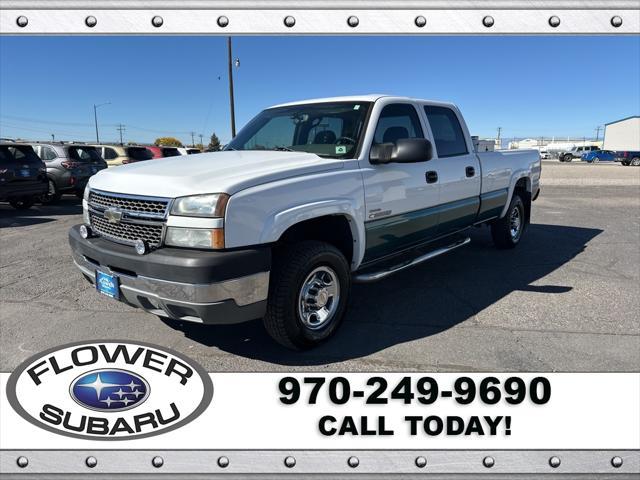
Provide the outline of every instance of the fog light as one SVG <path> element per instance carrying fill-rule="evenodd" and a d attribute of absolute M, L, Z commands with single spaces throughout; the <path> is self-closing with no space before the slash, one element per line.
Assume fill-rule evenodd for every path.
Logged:
<path fill-rule="evenodd" d="M 91 235 L 91 233 L 90 228 L 85 225 L 81 225 L 79 229 L 80 234 L 82 238 L 86 239 L 90 237 Z"/>
<path fill-rule="evenodd" d="M 148 247 L 145 241 L 140 239 L 137 239 L 135 243 L 135 249 L 137 254 L 142 255 L 143 255 L 148 252 Z"/>

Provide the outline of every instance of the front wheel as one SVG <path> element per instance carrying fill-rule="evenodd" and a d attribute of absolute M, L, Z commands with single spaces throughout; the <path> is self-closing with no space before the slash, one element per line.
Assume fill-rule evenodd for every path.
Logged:
<path fill-rule="evenodd" d="M 57 202 L 61 199 L 62 195 L 58 190 L 56 185 L 53 180 L 49 179 L 48 184 L 48 190 L 42 197 L 40 202 L 44 205 L 49 205 Z"/>
<path fill-rule="evenodd" d="M 640 166 L 640 157 L 634 157 L 633 159 L 632 157 L 630 164 L 633 166 Z"/>
<path fill-rule="evenodd" d="M 571 155 L 565 155 L 564 157 L 564 161 L 567 162 L 571 162 L 573 158 Z"/>
<path fill-rule="evenodd" d="M 303 241 L 275 251 L 273 268 L 271 274 L 267 312 L 263 320 L 266 329 L 272 338 L 285 347 L 296 350 L 310 349 L 328 338 L 336 331 L 344 315 L 351 287 L 351 277 L 349 265 L 344 255 L 336 248 L 328 243 L 316 241 Z"/>
<path fill-rule="evenodd" d="M 514 193 L 509 207 L 505 216 L 495 221 L 491 225 L 491 232 L 494 243 L 498 249 L 511 249 L 518 245 L 524 232 L 526 225 L 526 221 L 524 204 L 520 196 L 516 193 Z"/>

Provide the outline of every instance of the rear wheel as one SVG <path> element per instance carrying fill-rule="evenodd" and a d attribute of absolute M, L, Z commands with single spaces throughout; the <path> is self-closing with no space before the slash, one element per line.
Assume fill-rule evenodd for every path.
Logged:
<path fill-rule="evenodd" d="M 630 164 L 633 166 L 640 166 L 640 157 L 634 157 L 633 159 L 632 157 Z"/>
<path fill-rule="evenodd" d="M 61 199 L 62 195 L 58 190 L 53 180 L 49 179 L 48 186 L 49 184 L 48 190 L 41 198 L 41 204 L 46 205 L 52 204 L 57 202 Z"/>
<path fill-rule="evenodd" d="M 327 243 L 316 241 L 303 241 L 275 251 L 274 264 L 271 275 L 267 312 L 263 320 L 266 330 L 278 343 L 290 349 L 301 350 L 310 348 L 329 338 L 337 329 L 345 313 L 351 286 L 351 276 L 348 262 L 342 253 L 335 247 Z"/>
<path fill-rule="evenodd" d="M 568 154 L 564 156 L 564 161 L 567 162 L 571 162 L 573 158 L 570 154 Z"/>
<path fill-rule="evenodd" d="M 25 210 L 31 208 L 35 203 L 35 198 L 31 197 L 23 197 L 9 200 L 9 204 L 14 208 L 20 210 Z"/>
<path fill-rule="evenodd" d="M 526 220 L 524 204 L 519 194 L 514 193 L 506 215 L 502 218 L 495 221 L 491 224 L 491 232 L 494 243 L 498 249 L 507 249 L 514 248 L 520 241 L 526 227 Z"/>
<path fill-rule="evenodd" d="M 599 162 L 599 158 L 596 156 L 595 158 L 594 156 L 593 163 L 597 163 Z"/>

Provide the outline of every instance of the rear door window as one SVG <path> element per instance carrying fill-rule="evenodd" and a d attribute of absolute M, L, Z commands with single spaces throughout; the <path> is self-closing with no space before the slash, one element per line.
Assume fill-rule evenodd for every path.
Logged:
<path fill-rule="evenodd" d="M 417 112 L 413 105 L 407 104 L 391 104 L 384 107 L 380 115 L 374 136 L 374 144 L 389 143 L 396 143 L 399 139 L 410 138 L 422 138 L 424 137 Z"/>
<path fill-rule="evenodd" d="M 41 146 L 41 156 L 42 160 L 46 161 L 50 161 L 56 159 L 57 155 L 54 149 L 50 147 L 45 146 Z"/>
<path fill-rule="evenodd" d="M 432 131 L 438 155 L 438 157 L 449 157 L 469 154 L 468 151 L 464 134 L 461 126 L 456 114 L 452 109 L 445 107 L 425 105 L 424 109 L 430 126 Z"/>
<path fill-rule="evenodd" d="M 118 157 L 117 151 L 111 148 L 105 147 L 104 150 L 104 159 L 106 160 L 110 160 L 114 159 Z"/>

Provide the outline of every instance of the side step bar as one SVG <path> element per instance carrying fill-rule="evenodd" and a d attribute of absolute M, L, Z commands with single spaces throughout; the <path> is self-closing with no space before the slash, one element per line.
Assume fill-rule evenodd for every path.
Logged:
<path fill-rule="evenodd" d="M 369 283 L 381 280 L 393 274 L 432 259 L 464 245 L 468 244 L 470 242 L 470 238 L 466 237 L 455 242 L 447 246 L 439 248 L 417 257 L 384 270 L 375 272 L 358 274 L 354 275 L 353 280 L 356 283 Z"/>

